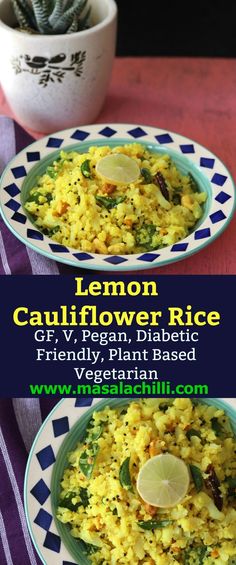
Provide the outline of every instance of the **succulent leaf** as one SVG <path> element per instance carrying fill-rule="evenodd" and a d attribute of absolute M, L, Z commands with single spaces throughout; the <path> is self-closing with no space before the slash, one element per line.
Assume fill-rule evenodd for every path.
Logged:
<path fill-rule="evenodd" d="M 49 22 L 52 27 L 54 27 L 54 25 L 58 19 L 62 16 L 63 12 L 63 0 L 55 0 L 54 7 L 52 12 L 49 18 Z"/>
<path fill-rule="evenodd" d="M 85 14 L 82 18 L 79 19 L 78 25 L 78 29 L 81 30 L 88 29 L 89 27 L 88 23 L 91 13 L 91 7 L 89 7 Z"/>
<path fill-rule="evenodd" d="M 65 0 L 64 3 L 64 12 L 70 8 L 78 2 L 78 0 Z"/>
<path fill-rule="evenodd" d="M 71 26 L 68 28 L 67 32 L 68 34 L 77 32 L 79 29 L 79 22 L 77 17 L 75 16 L 73 19 Z"/>
<path fill-rule="evenodd" d="M 27 29 L 30 28 L 35 28 L 36 26 L 34 15 L 26 0 L 12 0 L 13 8 L 18 22 L 21 28 Z"/>
<path fill-rule="evenodd" d="M 47 0 L 42 0 L 42 7 L 46 16 L 47 16 L 47 20 L 49 18 L 50 12 L 50 8 L 49 4 Z"/>
<path fill-rule="evenodd" d="M 40 0 L 33 0 L 33 8 L 37 24 L 38 29 L 42 34 L 50 33 L 51 28 L 48 19 L 48 15 L 43 4 Z"/>
<path fill-rule="evenodd" d="M 91 7 L 84 13 L 83 13 L 89 0 L 31 0 L 31 4 L 26 0 L 11 0 L 14 11 L 19 25 L 21 29 L 31 31 L 37 31 L 42 34 L 54 34 L 73 33 L 85 29 L 89 27 L 88 23 L 91 11 Z"/>
<path fill-rule="evenodd" d="M 65 33 L 65 32 L 71 25 L 75 16 L 78 18 L 84 9 L 87 3 L 87 0 L 79 0 L 79 2 L 77 2 L 68 9 L 61 17 L 56 23 L 54 26 L 54 31 L 58 33 Z"/>
<path fill-rule="evenodd" d="M 18 22 L 21 28 L 25 28 L 26 29 L 30 27 L 30 24 L 28 19 L 25 15 L 23 11 L 21 6 L 19 5 L 18 4 L 17 0 L 12 0 L 12 2 L 15 14 Z"/>

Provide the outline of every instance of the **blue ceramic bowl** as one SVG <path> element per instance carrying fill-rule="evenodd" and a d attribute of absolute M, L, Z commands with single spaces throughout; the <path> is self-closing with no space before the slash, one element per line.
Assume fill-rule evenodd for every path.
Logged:
<path fill-rule="evenodd" d="M 68 527 L 56 519 L 56 510 L 59 497 L 60 483 L 64 470 L 68 464 L 67 456 L 76 446 L 79 441 L 83 439 L 86 428 L 94 410 L 100 410 L 107 406 L 115 407 L 127 405 L 132 399 L 128 400 L 124 399 L 104 399 L 100 401 L 92 399 L 64 399 L 56 406 L 42 426 L 36 438 L 29 457 L 25 479 L 25 508 L 28 524 L 34 544 L 42 560 L 45 565 L 55 565 L 55 546 L 58 550 L 56 565 L 92 565 L 82 551 L 81 545 L 71 535 Z M 216 406 L 223 409 L 229 416 L 233 429 L 236 435 L 236 401 L 229 401 L 221 399 L 201 399 L 195 401 Z M 45 526 L 47 522 L 49 526 L 46 533 Z"/>
<path fill-rule="evenodd" d="M 99 125 L 85 126 L 81 129 L 69 129 L 44 138 L 36 142 L 17 155 L 7 167 L 1 179 L 0 206 L 3 219 L 14 235 L 34 250 L 48 257 L 67 264 L 83 268 L 114 271 L 129 271 L 153 268 L 181 260 L 201 250 L 222 233 L 232 218 L 235 207 L 235 193 L 233 180 L 229 172 L 221 161 L 207 149 L 191 140 L 172 132 L 166 132 L 157 128 L 124 124 Z M 39 176 L 43 174 L 48 166 L 58 157 L 60 150 L 77 150 L 81 152 L 86 151 L 90 145 L 106 145 L 113 146 L 125 143 L 132 143 L 136 141 L 145 144 L 152 152 L 165 153 L 170 155 L 182 173 L 191 173 L 198 183 L 200 190 L 207 192 L 208 197 L 201 220 L 196 224 L 194 230 L 183 240 L 173 245 L 155 251 L 129 255 L 104 255 L 79 251 L 56 243 L 40 232 L 26 213 L 24 205 L 30 190 Z"/>

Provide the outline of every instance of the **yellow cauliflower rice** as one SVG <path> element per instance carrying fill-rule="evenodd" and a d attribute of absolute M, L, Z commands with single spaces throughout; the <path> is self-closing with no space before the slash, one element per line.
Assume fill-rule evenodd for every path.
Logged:
<path fill-rule="evenodd" d="M 84 552 L 93 564 L 102 565 L 128 564 L 137 565 L 214 565 L 236 564 L 236 444 L 229 420 L 222 409 L 184 398 L 171 401 L 167 399 L 144 399 L 132 402 L 124 408 L 107 408 L 93 413 L 84 442 L 68 455 L 68 464 L 61 482 L 61 490 L 57 513 L 58 519 L 71 527 L 71 535 L 83 541 Z M 187 494 L 181 502 L 170 508 L 158 508 L 144 502 L 137 493 L 136 484 L 139 471 L 150 458 L 166 452 L 179 458 L 188 466 L 190 478 Z"/>
<path fill-rule="evenodd" d="M 87 153 L 69 152 L 61 152 L 58 160 L 48 167 L 45 174 L 38 179 L 38 183 L 30 192 L 25 207 L 38 229 L 58 243 L 87 252 L 106 254 L 129 254 L 152 250 L 171 245 L 187 236 L 203 214 L 202 204 L 206 201 L 206 193 L 199 192 L 197 184 L 190 174 L 185 176 L 180 173 L 169 156 L 165 154 L 152 153 L 140 144 L 134 143 L 112 148 L 105 146 L 91 146 Z M 140 171 L 137 181 L 126 184 L 109 183 L 96 172 L 96 167 L 100 160 L 111 154 L 123 154 L 134 160 Z"/>

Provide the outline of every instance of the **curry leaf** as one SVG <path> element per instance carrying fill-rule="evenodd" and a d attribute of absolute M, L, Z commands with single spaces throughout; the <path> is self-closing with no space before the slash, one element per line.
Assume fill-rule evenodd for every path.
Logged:
<path fill-rule="evenodd" d="M 130 457 L 129 457 L 125 459 L 120 468 L 119 477 L 120 483 L 122 487 L 133 492 L 133 490 L 130 472 Z"/>
<path fill-rule="evenodd" d="M 176 204 L 176 206 L 181 204 L 181 195 L 179 194 L 174 194 L 172 198 L 172 201 L 175 206 Z"/>
<path fill-rule="evenodd" d="M 158 408 L 159 408 L 160 411 L 166 412 L 169 407 L 169 405 L 167 404 L 160 404 Z"/>
<path fill-rule="evenodd" d="M 189 440 L 192 438 L 190 437 L 196 436 L 201 439 L 201 435 L 199 431 L 194 429 L 195 428 L 189 428 L 191 429 L 187 430 L 186 435 Z"/>
<path fill-rule="evenodd" d="M 217 437 L 222 435 L 223 433 L 223 427 L 219 421 L 218 418 L 214 417 L 211 420 L 211 424 L 212 428 L 215 433 Z"/>
<path fill-rule="evenodd" d="M 84 177 L 91 179 L 92 178 L 91 176 L 90 165 L 90 161 L 91 160 L 87 159 L 81 164 L 81 171 Z"/>
<path fill-rule="evenodd" d="M 236 477 L 228 477 L 226 480 L 226 481 L 228 484 L 228 492 L 227 494 L 228 496 L 233 498 L 234 500 L 236 497 Z"/>
<path fill-rule="evenodd" d="M 194 465 L 190 464 L 189 466 L 193 481 L 195 485 L 197 492 L 200 492 L 202 489 L 203 488 L 204 482 L 201 470 L 198 467 Z"/>
<path fill-rule="evenodd" d="M 96 425 L 95 421 L 94 421 L 93 417 L 92 417 L 87 426 L 85 436 L 85 437 L 89 443 L 90 442 L 97 440 L 101 435 L 103 431 L 104 427 L 104 423 L 99 424 L 101 425 Z"/>
<path fill-rule="evenodd" d="M 88 492 L 86 488 L 81 487 L 80 490 L 79 494 L 82 506 L 85 508 L 89 505 L 89 499 Z"/>
<path fill-rule="evenodd" d="M 94 443 L 96 444 L 91 445 L 83 452 L 82 453 L 79 460 L 79 466 L 82 473 L 89 479 L 91 478 L 96 461 L 96 459 L 98 452 L 99 448 L 98 444 Z"/>
<path fill-rule="evenodd" d="M 90 437 L 91 441 L 95 441 L 101 437 L 103 431 L 103 427 L 101 424 L 100 426 L 96 426 L 94 430 L 90 432 L 92 433 L 91 434 Z"/>
<path fill-rule="evenodd" d="M 73 503 L 72 501 L 77 495 L 78 497 L 77 493 L 73 492 L 70 492 L 66 494 L 64 498 L 60 500 L 59 505 L 59 506 L 70 510 L 71 511 L 76 511 L 80 505 L 80 502 Z"/>
<path fill-rule="evenodd" d="M 79 506 L 83 506 L 85 509 L 89 504 L 89 499 L 88 492 L 86 488 L 81 487 L 79 491 L 79 493 L 77 493 L 73 491 L 66 494 L 65 497 L 60 500 L 59 505 L 60 506 L 64 508 L 66 508 L 72 511 L 76 512 L 79 507 Z M 80 501 L 73 503 L 73 499 L 78 496 L 80 497 Z"/>
<path fill-rule="evenodd" d="M 149 169 L 143 167 L 142 169 L 141 167 L 141 174 L 143 177 L 146 184 L 148 184 L 152 183 L 153 178 L 149 170 Z"/>

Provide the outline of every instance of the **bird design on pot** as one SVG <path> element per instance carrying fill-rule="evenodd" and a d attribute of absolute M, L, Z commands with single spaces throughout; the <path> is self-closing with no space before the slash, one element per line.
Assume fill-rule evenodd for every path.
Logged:
<path fill-rule="evenodd" d="M 66 59 L 66 55 L 62 53 L 49 59 L 45 57 L 35 56 L 31 58 L 29 55 L 25 55 L 25 61 L 28 66 L 32 69 L 38 71 L 36 70 L 44 68 L 48 65 L 51 68 L 58 68 L 56 67 L 52 67 L 51 63 L 55 65 L 62 62 Z"/>
<path fill-rule="evenodd" d="M 39 76 L 38 84 L 45 87 L 51 82 L 62 82 L 67 72 L 73 72 L 78 78 L 82 75 L 84 68 L 84 63 L 86 59 L 86 51 L 80 51 L 68 56 L 64 53 L 60 53 L 51 57 L 38 56 L 38 55 L 31 56 L 28 54 L 21 55 L 18 57 L 14 57 L 11 61 L 13 69 L 17 75 L 18 74 L 25 72 Z"/>

